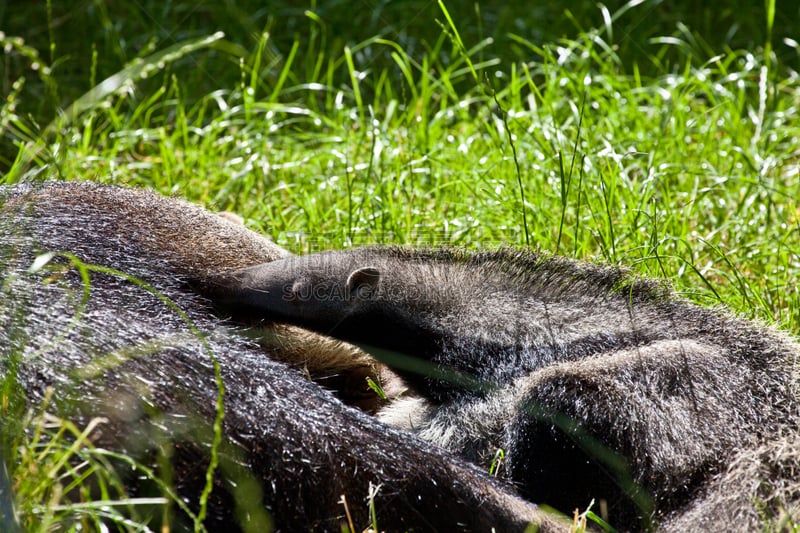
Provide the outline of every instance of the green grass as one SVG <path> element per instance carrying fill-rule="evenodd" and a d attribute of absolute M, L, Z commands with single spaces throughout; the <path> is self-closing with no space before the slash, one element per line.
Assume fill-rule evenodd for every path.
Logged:
<path fill-rule="evenodd" d="M 698 17 L 675 24 L 673 13 L 659 26 L 650 22 L 665 13 L 657 1 L 613 11 L 580 4 L 569 13 L 553 7 L 541 20 L 561 23 L 537 29 L 535 16 L 510 21 L 507 7 L 422 8 L 413 2 L 404 7 L 409 30 L 402 19 L 385 28 L 375 27 L 395 13 L 361 14 L 379 32 L 356 42 L 341 32 L 344 3 L 305 12 L 284 6 L 260 11 L 261 27 L 235 10 L 215 26 L 210 4 L 192 11 L 178 1 L 142 14 L 133 2 L 120 7 L 92 1 L 81 5 L 98 26 L 79 45 L 62 35 L 79 16 L 50 12 L 37 26 L 39 47 L 20 43 L 6 30 L 3 83 L 10 93 L 0 113 L 6 181 L 50 177 L 148 186 L 246 216 L 248 224 L 296 252 L 378 242 L 486 247 L 502 244 L 525 245 L 574 256 L 629 265 L 642 273 L 672 278 L 679 289 L 705 304 L 725 303 L 743 313 L 798 328 L 796 271 L 798 171 L 797 80 L 798 49 L 787 22 L 779 35 L 767 18 L 732 21 L 753 31 L 752 35 L 717 30 L 709 37 L 692 29 L 693 22 L 706 29 L 711 15 L 732 17 L 749 4 L 732 2 L 718 12 L 684 13 Z M 141 49 L 111 43 L 145 27 L 150 30 L 136 37 Z M 182 16 L 192 21 L 184 30 L 166 26 Z M 139 13 L 121 25 L 114 14 Z"/>
<path fill-rule="evenodd" d="M 592 2 L 538 3 L 520 14 L 513 4 L 465 2 L 313 2 L 301 9 L 294 2 L 69 1 L 0 8 L 0 88 L 0 182 L 52 178 L 145 186 L 245 216 L 247 225 L 295 252 L 377 243 L 450 244 L 467 247 L 528 246 L 581 258 L 629 266 L 639 273 L 670 279 L 681 293 L 705 305 L 725 305 L 742 314 L 800 331 L 798 199 L 800 195 L 800 8 L 789 2 L 730 0 L 702 8 L 688 1 L 612 3 L 607 9 Z"/>
<path fill-rule="evenodd" d="M 172 505 L 185 505 L 162 479 L 147 466 L 135 462 L 127 456 L 94 446 L 91 441 L 92 435 L 108 421 L 101 418 L 92 419 L 85 428 L 79 428 L 67 420 L 42 412 L 36 413 L 30 409 L 20 423 L 29 430 L 17 433 L 23 438 L 16 443 L 10 458 L 14 463 L 14 487 L 17 493 L 16 508 L 24 532 L 52 531 L 55 526 L 60 529 L 77 528 L 89 531 L 99 531 L 112 524 L 122 531 L 142 530 L 140 524 L 156 510 L 167 509 Z M 115 465 L 127 464 L 172 497 L 130 498 Z"/>

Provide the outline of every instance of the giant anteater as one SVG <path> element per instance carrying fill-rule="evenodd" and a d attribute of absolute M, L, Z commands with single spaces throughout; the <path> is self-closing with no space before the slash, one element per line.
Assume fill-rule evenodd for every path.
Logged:
<path fill-rule="evenodd" d="M 234 326 L 213 314 L 209 301 L 197 293 L 207 276 L 287 256 L 280 248 L 238 225 L 189 204 L 142 191 L 86 184 L 53 183 L 0 188 L 0 288 L 0 354 L 3 406 L 19 390 L 28 405 L 36 407 L 50 387 L 60 413 L 83 425 L 99 415 L 108 419 L 94 436 L 94 443 L 161 466 L 157 451 L 171 446 L 172 475 L 178 495 L 195 507 L 211 456 L 220 397 L 224 408 L 215 483 L 205 524 L 210 530 L 230 530 L 234 521 L 246 527 L 248 508 L 238 509 L 241 479 L 231 472 L 245 472 L 260 485 L 261 494 L 245 494 L 268 510 L 278 531 L 339 531 L 344 510 L 339 501 L 343 494 L 359 529 L 370 522 L 365 500 L 372 486 L 380 488 L 375 499 L 379 527 L 390 531 L 415 530 L 515 531 L 532 521 L 542 521 L 544 531 L 556 526 L 535 507 L 512 495 L 474 467 L 346 405 L 295 370 L 270 358 L 273 353 L 240 334 Z M 355 351 L 292 329 L 276 328 L 298 360 L 308 356 L 307 364 L 338 350 L 357 358 Z M 132 494 L 142 493 L 135 483 L 140 474 L 131 474 Z M 171 529 L 179 530 L 187 524 L 176 517 Z M 40 254 L 55 253 L 44 267 Z M 14 421 L 5 419 L 3 426 L 7 432 Z"/>
<path fill-rule="evenodd" d="M 568 510 L 594 499 L 608 501 L 610 520 L 626 527 L 749 529 L 778 516 L 785 507 L 796 513 L 800 496 L 799 475 L 791 475 L 791 464 L 798 454 L 785 444 L 797 443 L 796 344 L 778 332 L 720 311 L 706 309 L 677 298 L 663 283 L 638 279 L 619 269 L 588 264 L 544 254 L 504 250 L 470 254 L 446 249 L 420 250 L 372 247 L 284 259 L 244 269 L 219 280 L 220 290 L 240 313 L 267 315 L 360 345 L 400 372 L 424 400 L 412 399 L 386 407 L 381 417 L 483 465 L 500 449 L 506 450 L 507 474 L 530 500 Z M 731 487 L 723 481 L 739 480 Z"/>

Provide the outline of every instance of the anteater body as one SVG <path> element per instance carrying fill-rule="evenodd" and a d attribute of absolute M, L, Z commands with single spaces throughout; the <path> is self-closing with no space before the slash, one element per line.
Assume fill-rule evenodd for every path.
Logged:
<path fill-rule="evenodd" d="M 340 531 L 344 516 L 343 495 L 359 532 L 370 523 L 365 498 L 378 486 L 375 504 L 381 530 L 521 531 L 529 521 L 541 518 L 535 507 L 516 498 L 473 467 L 343 403 L 295 369 L 272 359 L 274 351 L 244 336 L 239 326 L 215 314 L 210 300 L 203 295 L 206 279 L 229 270 L 284 257 L 288 254 L 262 237 L 200 208 L 143 191 L 84 184 L 49 184 L 0 188 L 0 359 L 4 391 L 12 391 L 5 413 L 39 409 L 49 386 L 54 391 L 49 409 L 83 427 L 103 417 L 91 436 L 94 446 L 125 454 L 173 479 L 177 495 L 196 511 L 214 447 L 218 459 L 205 527 L 220 531 L 259 526 L 249 520 L 266 510 L 277 531 Z M 297 361 L 302 361 L 304 346 L 309 348 L 308 364 L 314 366 L 316 354 L 336 351 L 341 345 L 292 328 L 278 329 Z M 171 516 L 156 508 L 150 527 L 167 515 L 171 531 L 192 527 L 178 505 L 171 505 Z M 127 479 L 132 496 L 149 496 L 154 485 L 136 470 Z M 5 431 L 11 431 L 14 420 L 4 420 Z M 170 476 L 163 472 L 166 463 L 172 466 Z M 5 528 L 15 527 L 6 515 Z M 342 353 L 360 357 L 351 348 Z M 218 423 L 220 442 L 214 435 Z"/>
<path fill-rule="evenodd" d="M 798 345 L 778 332 L 718 310 L 705 309 L 676 297 L 663 282 L 638 279 L 619 269 L 535 253 L 504 250 L 473 254 L 445 249 L 424 250 L 374 247 L 289 258 L 241 270 L 223 281 L 231 306 L 246 314 L 262 314 L 358 344 L 395 368 L 422 398 L 399 400 L 380 416 L 479 463 L 488 464 L 499 448 L 505 450 L 508 475 L 530 499 L 568 510 L 601 499 L 608 501 L 612 523 L 645 528 L 659 522 L 666 528 L 689 507 L 705 519 L 697 528 L 711 527 L 714 521 L 733 517 L 745 527 L 756 526 L 767 516 L 779 516 L 781 506 L 796 506 L 797 494 L 780 493 L 761 509 L 749 487 L 737 487 L 737 501 L 754 500 L 750 507 L 726 506 L 724 491 L 713 489 L 737 461 L 782 435 L 795 432 L 798 418 L 795 373 Z"/>

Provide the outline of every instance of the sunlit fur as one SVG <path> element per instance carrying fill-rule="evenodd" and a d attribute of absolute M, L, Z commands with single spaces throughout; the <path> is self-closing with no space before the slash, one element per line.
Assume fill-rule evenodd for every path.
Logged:
<path fill-rule="evenodd" d="M 530 520 L 540 520 L 539 510 L 506 492 L 476 468 L 342 403 L 298 370 L 271 359 L 272 349 L 245 336 L 241 328 L 215 314 L 210 301 L 200 294 L 206 277 L 226 270 L 285 257 L 286 253 L 246 228 L 188 204 L 141 191 L 89 185 L 51 184 L 0 189 L 0 261 L 3 283 L 0 298 L 0 359 L 6 384 L 14 383 L 31 408 L 37 408 L 48 386 L 55 389 L 55 410 L 83 427 L 90 418 L 107 417 L 92 436 L 95 445 L 130 454 L 153 467 L 159 450 L 171 449 L 172 476 L 179 495 L 195 508 L 205 476 L 219 391 L 212 361 L 217 360 L 225 389 L 223 437 L 206 527 L 225 532 L 245 523 L 255 507 L 267 509 L 279 531 L 339 531 L 345 514 L 340 499 L 346 497 L 358 531 L 370 524 L 365 500 L 372 485 L 379 487 L 375 501 L 379 527 L 388 531 L 409 530 L 521 531 Z M 281 328 L 273 332 L 281 339 L 283 358 L 322 371 L 302 348 L 307 340 L 316 354 L 329 345 L 349 356 L 361 357 L 354 348 L 323 340 L 295 328 Z M 136 277 L 137 282 L 113 273 L 89 273 L 88 298 L 84 306 L 85 285 L 67 253 L 86 263 L 114 269 Z M 48 265 L 34 274 L 27 271 L 39 253 L 58 252 Z M 134 471 L 127 481 L 133 496 L 147 489 L 137 484 L 142 474 Z M 177 516 L 170 530 L 181 530 L 188 525 Z M 545 517 L 545 531 L 556 527 Z M 162 514 L 157 510 L 152 528 Z"/>
<path fill-rule="evenodd" d="M 370 247 L 287 259 L 241 270 L 227 279 L 232 301 L 255 313 L 290 321 L 362 346 L 396 368 L 420 397 L 400 400 L 384 408 L 379 417 L 487 467 L 498 449 L 506 450 L 505 474 L 533 501 L 568 509 L 586 506 L 591 499 L 608 501 L 610 520 L 624 528 L 647 528 L 658 523 L 688 525 L 679 517 L 683 509 L 697 517 L 696 530 L 708 530 L 714 520 L 742 516 L 735 528 L 758 527 L 764 517 L 779 516 L 782 506 L 797 511 L 797 492 L 753 490 L 764 480 L 753 468 L 754 480 L 723 488 L 722 479 L 742 477 L 739 462 L 768 446 L 778 435 L 796 431 L 798 416 L 795 373 L 798 345 L 779 332 L 721 311 L 702 308 L 676 297 L 663 282 L 638 279 L 622 270 L 537 253 L 506 250 L 472 253 L 444 249 L 422 250 Z M 726 508 L 725 501 L 750 502 L 750 510 Z M 417 369 L 397 356 L 421 359 Z M 774 485 L 795 487 L 794 481 Z"/>

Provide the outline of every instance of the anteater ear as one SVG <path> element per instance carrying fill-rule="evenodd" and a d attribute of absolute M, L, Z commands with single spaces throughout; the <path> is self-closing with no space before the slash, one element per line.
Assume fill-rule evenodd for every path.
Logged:
<path fill-rule="evenodd" d="M 380 271 L 374 267 L 369 266 L 359 268 L 350 273 L 346 282 L 347 293 L 351 299 L 367 300 L 373 297 L 377 292 L 380 281 Z"/>

